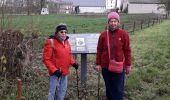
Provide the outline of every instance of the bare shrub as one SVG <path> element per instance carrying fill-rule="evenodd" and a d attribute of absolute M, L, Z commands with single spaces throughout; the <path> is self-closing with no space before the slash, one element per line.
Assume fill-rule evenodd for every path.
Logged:
<path fill-rule="evenodd" d="M 1 45 L 0 52 L 0 75 L 4 77 L 10 78 L 22 77 L 22 76 L 24 73 L 24 67 L 30 66 L 32 61 L 33 51 L 33 44 L 37 37 L 32 35 L 32 36 L 23 37 L 25 36 L 19 31 L 6 30 L 8 31 L 0 32 L 0 47 Z"/>

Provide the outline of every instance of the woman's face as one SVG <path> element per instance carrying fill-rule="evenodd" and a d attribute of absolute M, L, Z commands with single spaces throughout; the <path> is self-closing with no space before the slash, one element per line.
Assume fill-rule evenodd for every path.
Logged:
<path fill-rule="evenodd" d="M 115 28 L 118 26 L 119 22 L 117 19 L 110 19 L 108 23 L 110 27 Z"/>
<path fill-rule="evenodd" d="M 62 30 L 58 32 L 58 36 L 63 39 L 65 39 L 67 32 L 66 30 Z"/>

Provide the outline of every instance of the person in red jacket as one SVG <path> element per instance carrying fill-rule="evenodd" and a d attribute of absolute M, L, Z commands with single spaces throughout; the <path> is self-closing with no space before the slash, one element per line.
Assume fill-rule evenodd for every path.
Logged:
<path fill-rule="evenodd" d="M 56 28 L 55 34 L 48 39 L 46 41 L 44 45 L 43 52 L 43 62 L 47 68 L 49 73 L 50 77 L 49 89 L 48 100 L 54 100 L 55 94 L 57 94 L 57 100 L 64 100 L 65 95 L 66 93 L 67 87 L 67 83 L 68 79 L 67 79 L 69 71 L 70 66 L 73 66 L 77 71 L 78 67 L 78 63 L 75 62 L 71 53 L 71 49 L 69 41 L 68 42 L 69 37 L 66 35 L 68 32 L 66 25 L 62 24 L 60 26 L 59 24 Z"/>
<path fill-rule="evenodd" d="M 120 19 L 119 14 L 115 12 L 110 12 L 108 15 L 108 26 L 107 30 L 103 31 L 100 36 L 98 42 L 96 60 L 96 70 L 98 71 L 102 71 L 102 75 L 105 83 L 106 91 L 106 95 L 108 99 L 109 100 L 123 100 L 124 90 L 124 85 L 125 73 L 128 74 L 131 72 L 131 54 L 130 41 L 128 33 L 124 30 L 120 28 L 119 29 Z M 114 59 L 118 62 L 122 62 L 124 63 L 123 70 L 121 73 L 116 73 L 109 70 L 108 69 L 109 64 L 108 45 L 107 38 L 107 34 L 108 32 L 110 47 L 110 59 Z"/>

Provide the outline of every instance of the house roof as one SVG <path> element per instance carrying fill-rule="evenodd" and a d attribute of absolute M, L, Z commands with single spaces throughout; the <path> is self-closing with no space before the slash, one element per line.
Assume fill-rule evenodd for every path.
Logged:
<path fill-rule="evenodd" d="M 133 3 L 142 4 L 156 4 L 160 3 L 160 0 L 129 0 L 129 3 Z"/>
<path fill-rule="evenodd" d="M 88 7 L 92 6 L 96 7 L 97 6 L 101 6 L 101 7 L 105 6 L 106 2 L 106 0 L 61 0 L 64 1 L 69 1 L 73 2 L 73 5 L 76 6 L 88 6 Z"/>

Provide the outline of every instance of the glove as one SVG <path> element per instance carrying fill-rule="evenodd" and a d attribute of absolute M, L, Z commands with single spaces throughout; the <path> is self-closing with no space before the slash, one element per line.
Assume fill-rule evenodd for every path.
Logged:
<path fill-rule="evenodd" d="M 63 73 L 59 70 L 57 70 L 54 72 L 54 76 L 55 75 L 59 78 L 62 74 Z"/>
<path fill-rule="evenodd" d="M 126 66 L 125 69 L 125 71 L 127 75 L 130 74 L 131 70 L 131 66 Z"/>
<path fill-rule="evenodd" d="M 72 64 L 72 66 L 77 70 L 79 66 L 79 64 L 77 63 Z"/>

